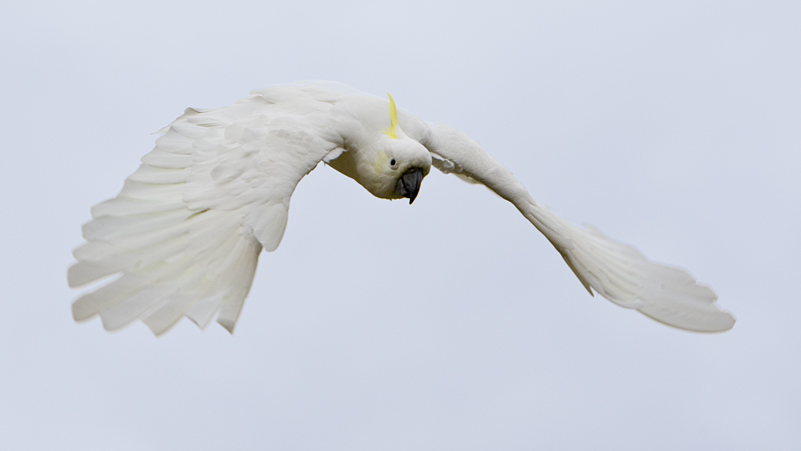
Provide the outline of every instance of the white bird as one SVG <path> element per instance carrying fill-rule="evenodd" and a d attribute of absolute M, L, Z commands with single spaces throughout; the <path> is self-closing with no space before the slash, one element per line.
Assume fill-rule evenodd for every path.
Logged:
<path fill-rule="evenodd" d="M 362 185 L 374 196 L 386 199 L 409 198 L 411 204 L 432 167 L 484 185 L 514 205 L 554 246 L 592 296 L 593 290 L 618 305 L 638 311 L 662 323 L 690 331 L 719 332 L 733 328 L 735 317 L 716 306 L 717 294 L 682 269 L 650 262 L 636 248 L 612 241 L 592 227 L 578 228 L 536 203 L 513 174 L 481 149 L 475 141 L 446 125 L 432 125 L 395 108 L 395 103 L 334 82 L 307 82 L 257 90 L 231 107 L 203 110 L 190 108 L 162 131 L 154 149 L 142 158 L 142 166 L 127 179 L 119 196 L 92 207 L 92 220 L 82 227 L 86 243 L 74 250 L 75 264 L 68 269 L 68 283 L 73 289 L 115 275 L 112 281 L 76 299 L 71 309 L 76 322 L 100 316 L 105 330 L 115 331 L 141 319 L 158 337 L 186 316 L 203 329 L 214 319 L 232 333 L 251 285 L 261 250 L 274 251 L 282 239 L 287 222 L 290 199 L 297 183 L 322 161 Z"/>

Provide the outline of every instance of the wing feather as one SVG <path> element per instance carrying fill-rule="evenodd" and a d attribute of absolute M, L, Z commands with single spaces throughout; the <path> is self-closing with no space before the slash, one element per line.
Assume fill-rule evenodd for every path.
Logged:
<path fill-rule="evenodd" d="M 260 91 L 230 107 L 212 110 L 189 109 L 163 132 L 152 151 L 142 158 L 142 165 L 126 181 L 119 195 L 92 208 L 93 220 L 83 226 L 84 244 L 73 251 L 77 261 L 67 272 L 70 287 L 84 286 L 111 276 L 117 276 L 78 298 L 72 305 L 75 321 L 83 321 L 99 315 L 106 330 L 117 330 L 141 319 L 157 336 L 165 333 L 185 316 L 203 328 L 215 320 L 232 333 L 252 283 L 261 249 L 271 251 L 278 248 L 286 227 L 291 196 L 298 182 L 331 152 L 341 147 L 326 119 L 332 104 L 315 100 L 312 93 L 295 90 L 294 94 L 279 89 Z"/>
<path fill-rule="evenodd" d="M 548 238 L 591 295 L 594 290 L 604 297 L 622 307 L 634 309 L 660 322 L 682 329 L 700 332 L 723 332 L 733 327 L 735 320 L 730 313 L 722 310 L 716 305 L 717 295 L 710 287 L 698 283 L 692 275 L 680 268 L 650 262 L 634 247 L 613 241 L 591 226 L 578 227 L 554 214 L 535 202 L 510 172 L 482 150 L 478 144 L 460 132 L 443 125 L 436 125 L 422 142 L 431 150 L 437 167 L 445 172 L 465 176 L 482 183 L 505 199 L 513 203 L 524 216 Z"/>

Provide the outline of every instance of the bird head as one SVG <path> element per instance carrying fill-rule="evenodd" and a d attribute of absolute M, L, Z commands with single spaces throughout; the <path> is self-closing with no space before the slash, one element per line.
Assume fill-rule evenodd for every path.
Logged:
<path fill-rule="evenodd" d="M 399 125 L 397 110 L 393 99 L 388 93 L 390 126 L 382 129 L 386 124 L 385 116 L 372 108 L 380 106 L 386 108 L 372 98 L 366 98 L 371 103 L 369 109 L 360 104 L 355 110 L 369 110 L 371 114 L 360 119 L 359 126 L 353 128 L 359 132 L 346 135 L 345 151 L 327 163 L 333 168 L 356 181 L 376 197 L 387 199 L 409 198 L 411 205 L 419 192 L 422 180 L 430 171 L 432 160 L 430 152 L 420 143 L 406 134 Z M 362 103 L 364 98 L 358 98 Z"/>
<path fill-rule="evenodd" d="M 376 146 L 376 157 L 373 168 L 374 172 L 380 182 L 382 194 L 378 196 L 391 199 L 410 198 L 410 204 L 414 201 L 419 191 L 423 179 L 430 171 L 432 160 L 430 153 L 424 146 L 404 133 L 399 124 L 396 106 L 392 97 L 388 92 L 391 124 L 389 128 L 385 129 Z"/>

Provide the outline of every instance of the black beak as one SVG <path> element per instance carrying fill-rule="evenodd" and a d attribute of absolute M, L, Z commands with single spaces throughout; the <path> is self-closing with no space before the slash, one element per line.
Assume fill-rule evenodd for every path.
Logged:
<path fill-rule="evenodd" d="M 411 168 L 404 173 L 398 180 L 396 186 L 396 192 L 401 196 L 410 198 L 410 205 L 414 201 L 419 191 L 421 183 L 423 179 L 423 171 L 419 168 Z"/>

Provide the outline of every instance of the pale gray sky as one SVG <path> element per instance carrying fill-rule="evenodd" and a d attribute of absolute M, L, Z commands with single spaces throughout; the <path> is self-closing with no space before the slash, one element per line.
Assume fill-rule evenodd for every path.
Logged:
<path fill-rule="evenodd" d="M 160 2 L 6 2 L 0 5 L 0 120 L 2 124 L 0 266 L 5 312 L 0 319 L 0 446 L 4 449 L 157 450 L 190 449 L 404 450 L 747 449 L 801 449 L 801 304 L 799 297 L 801 118 L 801 2 L 541 2 Z M 551 246 L 514 208 L 484 189 L 435 172 L 426 179 L 415 205 L 379 200 L 330 168 L 320 167 L 298 185 L 283 245 L 274 253 L 264 255 L 234 337 L 215 324 L 203 333 L 187 320 L 158 340 L 141 323 L 110 336 L 97 320 L 80 326 L 72 322 L 65 273 L 91 205 L 114 196 L 154 142 L 154 133 L 190 107 L 229 106 L 252 89 L 309 78 L 338 80 L 379 95 L 391 92 L 399 106 L 427 120 L 443 122 L 467 133 L 516 174 L 537 200 L 575 222 L 588 222 L 617 240 L 634 244 L 651 259 L 684 267 L 719 293 L 721 306 L 738 316 L 736 328 L 722 335 L 698 335 L 669 328 L 587 293 Z"/>

